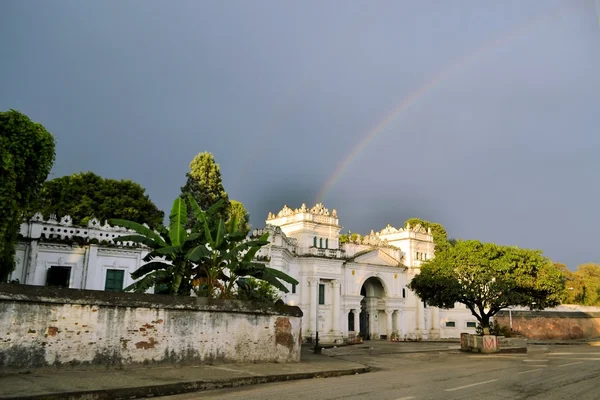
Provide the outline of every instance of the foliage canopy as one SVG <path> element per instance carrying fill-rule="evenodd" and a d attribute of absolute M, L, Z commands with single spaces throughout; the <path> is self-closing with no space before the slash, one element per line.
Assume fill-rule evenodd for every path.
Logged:
<path fill-rule="evenodd" d="M 41 124 L 32 122 L 26 115 L 14 110 L 0 112 L 0 282 L 6 281 L 14 268 L 15 247 L 21 222 L 28 208 L 40 191 L 44 182 L 51 170 L 55 156 L 55 143 L 54 138 Z"/>
<path fill-rule="evenodd" d="M 53 214 L 60 218 L 67 215 L 71 216 L 75 224 L 86 225 L 88 220 L 95 217 L 102 222 L 112 218 L 125 219 L 140 223 L 145 223 L 152 227 L 160 226 L 163 222 L 164 212 L 158 209 L 146 193 L 142 186 L 129 180 L 119 180 L 103 178 L 91 172 L 78 173 L 46 181 L 41 192 L 39 201 L 31 209 L 31 213 L 41 212 L 46 218 Z"/>
<path fill-rule="evenodd" d="M 464 304 L 478 320 L 485 332 L 489 332 L 490 318 L 502 309 L 512 306 L 525 306 L 538 310 L 559 305 L 564 288 L 564 276 L 540 251 L 498 245 L 471 240 L 465 241 L 458 240 L 454 246 L 441 253 L 437 253 L 435 258 L 425 262 L 421 266 L 420 273 L 413 278 L 408 287 L 415 292 L 426 304 L 443 308 L 452 308 L 456 302 Z"/>
<path fill-rule="evenodd" d="M 568 270 L 566 266 L 562 264 L 555 264 L 564 274 L 566 281 L 563 303 L 570 304 L 576 304 L 588 306 L 600 306 L 600 265 L 591 263 L 579 265 L 577 271 L 573 272 Z"/>

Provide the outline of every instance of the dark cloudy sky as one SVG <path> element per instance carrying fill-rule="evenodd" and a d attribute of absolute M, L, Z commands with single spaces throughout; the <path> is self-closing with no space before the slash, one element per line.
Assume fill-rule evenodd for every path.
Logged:
<path fill-rule="evenodd" d="M 262 226 L 267 213 L 288 206 L 314 205 L 322 190 L 325 207 L 337 209 L 344 229 L 365 233 L 415 216 L 444 224 L 451 237 L 470 238 L 542 249 L 546 255 L 573 268 L 582 262 L 600 262 L 600 29 L 595 0 L 432 0 L 280 1 L 276 0 L 116 1 L 43 1 L 1 0 L 0 5 L 0 110 L 18 109 L 44 125 L 57 137 L 57 159 L 51 177 L 89 170 L 106 177 L 131 179 L 143 185 L 160 208 L 167 210 L 184 182 L 190 160 L 199 152 L 211 151 L 221 165 L 225 186 L 231 197 L 242 201 L 251 213 L 254 226 Z"/>

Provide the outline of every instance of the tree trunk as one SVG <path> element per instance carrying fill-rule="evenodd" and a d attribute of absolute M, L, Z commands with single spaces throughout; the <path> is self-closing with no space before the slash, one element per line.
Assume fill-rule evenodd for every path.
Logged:
<path fill-rule="evenodd" d="M 483 314 L 481 316 L 481 325 L 483 330 L 483 334 L 486 335 L 490 335 L 490 319 L 489 315 Z"/>

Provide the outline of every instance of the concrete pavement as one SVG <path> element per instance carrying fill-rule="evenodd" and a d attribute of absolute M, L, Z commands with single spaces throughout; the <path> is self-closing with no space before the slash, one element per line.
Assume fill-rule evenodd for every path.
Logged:
<path fill-rule="evenodd" d="M 167 400 L 215 399 L 235 400 L 284 399 L 300 397 L 304 400 L 352 399 L 381 400 L 451 400 L 480 398 L 504 400 L 508 399 L 555 400 L 562 399 L 597 400 L 600 396 L 600 348 L 568 345 L 564 346 L 542 345 L 530 346 L 528 354 L 502 354 L 490 355 L 463 353 L 456 351 L 435 351 L 414 353 L 386 354 L 385 347 L 380 348 L 375 343 L 371 354 L 360 354 L 361 348 L 352 348 L 356 351 L 334 357 L 350 361 L 358 360 L 372 367 L 373 372 L 363 375 L 338 377 L 324 380 L 314 380 L 276 383 L 236 389 L 220 390 L 171 397 Z"/>
<path fill-rule="evenodd" d="M 355 362 L 314 354 L 307 348 L 303 348 L 302 362 L 281 364 L 227 364 L 221 365 L 144 367 L 132 366 L 121 369 L 110 369 L 66 367 L 24 371 L 0 372 L 0 399 L 121 399 L 161 396 L 227 387 L 236 387 L 261 383 L 365 373 L 369 371 L 369 367 Z"/>

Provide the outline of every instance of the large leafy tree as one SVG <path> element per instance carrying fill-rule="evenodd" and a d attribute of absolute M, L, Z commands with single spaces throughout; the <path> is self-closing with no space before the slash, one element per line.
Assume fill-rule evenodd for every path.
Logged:
<path fill-rule="evenodd" d="M 246 232 L 238 230 L 237 218 L 232 217 L 227 223 L 217 215 L 223 201 L 219 201 L 206 211 L 202 210 L 193 197 L 189 196 L 188 201 L 195 219 L 190 230 L 185 229 L 188 212 L 186 202 L 180 197 L 174 201 L 169 220 L 169 228 L 160 227 L 155 231 L 135 222 L 116 219 L 110 220 L 111 224 L 134 230 L 137 234 L 121 236 L 118 240 L 142 243 L 153 249 L 145 259 L 147 263 L 132 273 L 132 277 L 139 280 L 125 289 L 143 293 L 154 286 L 166 287 L 171 294 L 189 295 L 192 289 L 199 295 L 209 297 L 231 298 L 235 296 L 240 278 L 251 277 L 264 281 L 287 293 L 288 289 L 280 281 L 297 284 L 296 280 L 284 273 L 254 261 L 254 257 L 261 247 L 268 244 L 268 233 L 255 240 L 246 240 Z"/>
<path fill-rule="evenodd" d="M 88 220 L 95 217 L 102 222 L 112 218 L 125 219 L 140 223 L 146 223 L 153 228 L 162 225 L 164 217 L 163 211 L 159 210 L 146 193 L 142 186 L 129 180 L 119 180 L 103 178 L 91 172 L 86 172 L 61 177 L 45 182 L 38 201 L 31 208 L 31 213 L 40 212 L 46 217 L 54 214 L 59 218 L 68 215 L 73 218 L 74 223 L 82 225 L 87 224 Z"/>
<path fill-rule="evenodd" d="M 440 253 L 434 258 L 422 264 L 419 274 L 414 277 L 409 286 L 423 301 L 430 305 L 443 308 L 452 308 L 456 302 L 464 304 L 479 321 L 485 334 L 489 334 L 490 318 L 503 309 L 512 306 L 525 306 L 538 310 L 559 305 L 564 288 L 564 278 L 562 273 L 539 251 L 479 242 L 474 240 L 464 241 L 458 240 L 455 245 Z"/>
<path fill-rule="evenodd" d="M 181 197 L 186 199 L 190 194 L 203 210 L 208 209 L 222 199 L 221 207 L 217 211 L 217 215 L 225 220 L 228 218 L 230 207 L 229 197 L 223 186 L 221 174 L 219 165 L 215 161 L 214 156 L 208 152 L 204 152 L 196 155 L 190 164 L 190 170 L 186 175 L 187 179 L 185 184 L 181 189 Z M 194 215 L 190 206 L 188 209 L 188 220 L 186 225 L 189 229 L 195 221 Z"/>
<path fill-rule="evenodd" d="M 15 265 L 14 258 L 15 250 L 20 224 L 27 209 L 38 194 L 53 165 L 55 154 L 55 145 L 54 138 L 41 124 L 33 122 L 25 115 L 15 110 L 10 110 L 6 112 L 0 112 L 0 282 L 6 281 L 13 270 Z"/>

